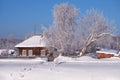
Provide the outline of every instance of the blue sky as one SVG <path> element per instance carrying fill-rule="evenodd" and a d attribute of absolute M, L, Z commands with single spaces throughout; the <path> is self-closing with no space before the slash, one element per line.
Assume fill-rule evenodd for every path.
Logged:
<path fill-rule="evenodd" d="M 53 8 L 55 4 L 64 3 L 69 3 L 75 5 L 81 12 L 83 14 L 89 9 L 94 8 L 99 10 L 102 11 L 105 16 L 106 17 L 111 20 L 115 21 L 117 28 L 117 29 L 120 34 L 120 0 L 0 0 L 0 37 L 8 37 L 6 36 L 12 35 L 19 38 L 23 37 L 34 32 L 34 25 L 36 24 L 37 29 L 37 33 L 40 33 L 41 31 L 41 24 L 43 24 L 47 26 L 51 25 L 53 21 Z"/>

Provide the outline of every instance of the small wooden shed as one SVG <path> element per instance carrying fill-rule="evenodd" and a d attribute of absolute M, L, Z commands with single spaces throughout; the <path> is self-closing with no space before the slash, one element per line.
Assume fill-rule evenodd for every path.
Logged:
<path fill-rule="evenodd" d="M 97 55 L 98 60 L 99 59 L 104 58 L 110 58 L 116 56 L 116 57 L 120 55 L 120 53 L 118 51 L 114 50 L 98 50 L 100 51 L 96 51 Z"/>
<path fill-rule="evenodd" d="M 15 47 L 18 49 L 19 55 L 17 56 L 31 57 L 38 57 L 36 56 L 41 57 L 46 57 L 48 53 L 48 49 L 46 47 L 45 38 L 43 36 L 39 35 L 34 35 L 36 36 L 33 36 L 16 45 Z"/>

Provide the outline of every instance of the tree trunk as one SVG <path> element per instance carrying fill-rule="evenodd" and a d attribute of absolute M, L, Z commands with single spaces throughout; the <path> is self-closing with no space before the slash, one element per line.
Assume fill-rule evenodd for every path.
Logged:
<path fill-rule="evenodd" d="M 97 39 L 92 40 L 94 39 L 90 40 L 92 41 L 87 40 L 90 41 L 85 44 L 87 45 L 83 47 L 81 51 L 79 56 L 82 56 L 86 54 L 87 49 L 91 44 L 97 40 Z"/>
<path fill-rule="evenodd" d="M 83 47 L 80 53 L 80 56 L 82 56 L 86 54 L 87 46 L 86 46 L 84 47 Z"/>

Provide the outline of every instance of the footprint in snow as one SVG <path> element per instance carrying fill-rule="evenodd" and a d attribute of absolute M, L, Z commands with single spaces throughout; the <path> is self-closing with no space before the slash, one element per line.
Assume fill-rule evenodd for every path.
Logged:
<path fill-rule="evenodd" d="M 22 70 L 27 71 L 31 71 L 33 69 L 31 68 L 25 68 Z"/>
<path fill-rule="evenodd" d="M 24 74 L 20 73 L 19 72 L 20 78 L 24 78 L 25 77 Z"/>

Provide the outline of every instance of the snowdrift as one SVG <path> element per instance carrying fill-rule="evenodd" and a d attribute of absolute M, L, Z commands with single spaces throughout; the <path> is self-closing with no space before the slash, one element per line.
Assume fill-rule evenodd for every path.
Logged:
<path fill-rule="evenodd" d="M 105 58 L 101 59 L 96 59 L 89 56 L 83 56 L 79 58 L 73 58 L 61 56 L 57 57 L 54 61 L 54 63 L 59 64 L 69 62 L 79 62 L 92 63 L 120 63 L 120 58 L 118 57 Z"/>

